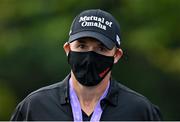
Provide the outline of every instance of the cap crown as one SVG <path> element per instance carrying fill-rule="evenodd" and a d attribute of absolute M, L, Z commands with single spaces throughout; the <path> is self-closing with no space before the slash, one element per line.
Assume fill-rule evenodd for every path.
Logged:
<path fill-rule="evenodd" d="M 69 34 L 70 36 L 77 33 L 85 31 L 90 31 L 99 33 L 110 39 L 118 48 L 120 45 L 120 29 L 119 25 L 115 19 L 112 15 L 106 12 L 99 9 L 95 9 L 93 10 L 88 10 L 84 11 L 77 16 L 76 17 L 73 22 L 71 26 L 71 29 Z"/>

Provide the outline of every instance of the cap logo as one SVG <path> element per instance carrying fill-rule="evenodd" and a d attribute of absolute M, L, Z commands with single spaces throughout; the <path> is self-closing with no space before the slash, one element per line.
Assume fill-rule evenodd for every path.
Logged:
<path fill-rule="evenodd" d="M 71 35 L 72 31 L 70 28 L 69 35 Z"/>
<path fill-rule="evenodd" d="M 79 24 L 80 22 L 82 27 L 91 26 L 99 28 L 103 30 L 106 30 L 107 28 L 107 26 L 111 28 L 113 23 L 110 21 L 105 20 L 105 18 L 96 16 L 84 16 L 79 18 Z"/>
<path fill-rule="evenodd" d="M 120 45 L 120 39 L 118 35 L 116 35 L 116 40 L 119 45 Z"/>

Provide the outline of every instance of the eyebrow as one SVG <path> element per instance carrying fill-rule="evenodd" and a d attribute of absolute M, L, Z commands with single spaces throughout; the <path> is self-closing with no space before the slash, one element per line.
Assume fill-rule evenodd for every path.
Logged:
<path fill-rule="evenodd" d="M 81 39 L 77 39 L 78 42 L 81 43 L 86 44 L 86 40 Z M 107 48 L 103 43 L 97 40 L 99 46 L 103 46 L 103 47 Z"/>
<path fill-rule="evenodd" d="M 104 44 L 100 42 L 98 45 L 105 47 L 106 47 Z"/>
<path fill-rule="evenodd" d="M 86 43 L 86 41 L 81 39 L 76 40 L 80 43 Z"/>

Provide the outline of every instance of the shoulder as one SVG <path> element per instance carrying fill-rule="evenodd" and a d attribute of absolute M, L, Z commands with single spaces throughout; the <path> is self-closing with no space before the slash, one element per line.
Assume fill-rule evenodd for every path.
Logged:
<path fill-rule="evenodd" d="M 30 107 L 45 103 L 48 103 L 48 101 L 53 100 L 53 101 L 57 101 L 59 97 L 60 97 L 58 93 L 62 94 L 63 93 L 62 91 L 63 85 L 64 83 L 60 81 L 57 81 L 59 82 L 48 86 L 43 87 L 35 91 L 34 91 L 28 95 L 19 103 L 18 107 L 23 111 L 23 110 L 28 111 L 25 109 L 28 109 Z"/>
<path fill-rule="evenodd" d="M 68 76 L 62 81 L 56 81 L 56 83 L 48 86 L 43 87 L 29 94 L 25 99 L 20 102 L 18 106 L 20 106 L 26 108 L 33 105 L 34 106 L 39 104 L 43 105 L 41 104 L 45 104 L 47 105 L 53 102 L 59 103 L 61 99 L 62 95 L 64 98 L 66 91 L 67 93 L 68 82 L 69 76 Z"/>
<path fill-rule="evenodd" d="M 133 102 L 138 102 L 136 103 L 142 102 L 149 103 L 151 102 L 147 99 L 148 98 L 139 93 L 135 91 L 120 83 L 118 83 L 116 82 L 117 87 L 119 90 L 118 91 L 119 97 L 122 97 L 128 99 L 126 100 L 131 100 Z"/>
<path fill-rule="evenodd" d="M 37 89 L 39 90 L 34 91 L 27 96 L 24 100 L 31 100 L 39 98 L 40 99 L 46 99 L 50 97 L 56 96 L 58 92 L 61 93 L 63 92 L 60 92 L 64 89 L 62 89 L 64 85 L 64 82 L 60 81 L 56 81 L 57 83 L 47 86 Z"/>
<path fill-rule="evenodd" d="M 115 90 L 117 91 L 118 95 L 118 99 L 120 99 L 122 103 L 122 99 L 123 100 L 127 103 L 132 103 L 130 102 L 138 103 L 136 104 L 143 102 L 141 103 L 151 104 L 151 103 L 146 97 L 139 93 L 135 91 L 120 83 L 116 81 L 111 81 L 114 83 L 112 83 Z"/>
<path fill-rule="evenodd" d="M 147 120 L 158 120 L 162 117 L 161 116 L 159 109 L 156 105 L 152 104 L 150 100 L 141 94 L 129 88 L 124 85 L 121 84 L 116 81 L 112 81 L 114 85 L 113 86 L 115 90 L 116 88 L 117 94 L 117 105 L 119 109 L 124 110 L 124 112 L 132 116 L 136 116 L 134 117 L 140 116 Z"/>
<path fill-rule="evenodd" d="M 11 118 L 11 120 L 50 120 L 54 120 L 54 118 L 60 119 L 60 117 L 63 117 L 64 113 L 62 116 L 63 111 L 62 108 L 61 103 L 64 103 L 67 92 L 68 82 L 69 77 L 67 77 L 62 81 L 57 81 L 57 83 L 44 87 L 41 88 L 31 93 L 23 100 L 19 103 Z M 60 114 L 62 115 L 59 115 Z"/>

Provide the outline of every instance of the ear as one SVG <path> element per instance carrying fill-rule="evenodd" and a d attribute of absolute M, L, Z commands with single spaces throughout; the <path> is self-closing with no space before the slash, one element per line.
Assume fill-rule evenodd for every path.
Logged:
<path fill-rule="evenodd" d="M 66 54 L 68 56 L 70 49 L 70 44 L 66 42 L 63 47 Z"/>
<path fill-rule="evenodd" d="M 123 53 L 122 49 L 118 48 L 117 47 L 114 57 L 114 64 L 116 64 L 122 56 L 123 54 Z"/>

